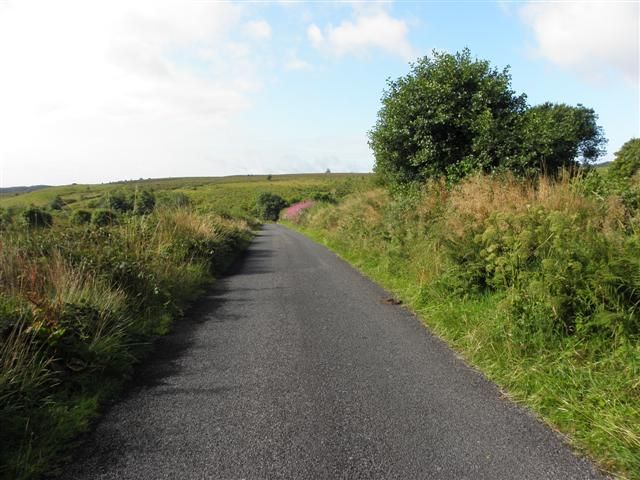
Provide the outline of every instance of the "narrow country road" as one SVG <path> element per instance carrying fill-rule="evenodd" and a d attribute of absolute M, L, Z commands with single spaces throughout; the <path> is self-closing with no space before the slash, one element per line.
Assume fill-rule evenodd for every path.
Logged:
<path fill-rule="evenodd" d="M 496 387 L 468 367 L 403 308 L 382 303 L 388 295 L 326 249 L 281 226 L 269 225 L 260 232 L 245 257 L 232 273 L 216 283 L 208 298 L 158 344 L 157 353 L 141 367 L 134 386 L 125 398 L 110 409 L 62 477 L 68 479 L 357 479 L 578 479 L 601 478 L 588 461 L 575 457 L 553 432 L 518 407 L 502 399 Z"/>

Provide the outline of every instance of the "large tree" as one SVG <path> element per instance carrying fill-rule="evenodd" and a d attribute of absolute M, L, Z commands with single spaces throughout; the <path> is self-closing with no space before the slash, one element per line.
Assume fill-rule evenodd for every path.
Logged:
<path fill-rule="evenodd" d="M 525 94 L 517 95 L 511 88 L 511 79 L 508 68 L 499 71 L 486 61 L 473 58 L 469 49 L 455 54 L 436 52 L 430 57 L 425 57 L 412 64 L 410 73 L 396 80 L 388 80 L 388 86 L 383 95 L 377 123 L 369 133 L 369 143 L 375 155 L 375 170 L 383 178 L 394 183 L 404 183 L 442 176 L 454 181 L 474 171 L 490 172 L 499 169 L 507 169 L 523 174 L 544 170 L 548 171 L 573 162 L 577 156 L 593 161 L 602 151 L 601 146 L 604 140 L 601 129 L 595 125 L 596 116 L 593 111 L 580 106 L 574 107 L 546 104 L 529 110 Z"/>

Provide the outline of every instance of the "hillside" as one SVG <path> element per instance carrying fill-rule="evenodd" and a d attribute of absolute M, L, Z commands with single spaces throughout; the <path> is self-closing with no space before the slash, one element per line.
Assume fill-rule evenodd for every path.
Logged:
<path fill-rule="evenodd" d="M 280 195 L 288 201 L 293 201 L 315 193 L 328 193 L 340 196 L 368 182 L 371 174 L 336 173 L 320 174 L 256 175 L 215 177 L 195 177 L 152 179 L 102 184 L 82 184 L 48 187 L 0 197 L 0 208 L 20 208 L 32 205 L 45 208 L 58 196 L 69 211 L 95 208 L 101 205 L 106 197 L 115 192 L 131 192 L 146 190 L 159 195 L 183 194 L 189 197 L 196 207 L 229 215 L 251 216 L 251 211 L 260 192 L 270 192 Z"/>

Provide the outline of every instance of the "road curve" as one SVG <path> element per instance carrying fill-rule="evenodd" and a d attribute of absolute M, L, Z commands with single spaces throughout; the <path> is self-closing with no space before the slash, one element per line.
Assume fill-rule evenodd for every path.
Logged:
<path fill-rule="evenodd" d="M 244 258 L 226 278 L 217 281 L 208 297 L 158 345 L 156 354 L 142 366 L 128 395 L 108 411 L 62 477 L 68 479 L 354 479 L 358 478 L 439 479 L 579 479 L 602 478 L 587 460 L 580 459 L 549 429 L 520 408 L 502 399 L 496 387 L 462 362 L 403 308 L 382 303 L 389 295 L 323 247 L 281 226 L 268 225 L 260 232 Z"/>

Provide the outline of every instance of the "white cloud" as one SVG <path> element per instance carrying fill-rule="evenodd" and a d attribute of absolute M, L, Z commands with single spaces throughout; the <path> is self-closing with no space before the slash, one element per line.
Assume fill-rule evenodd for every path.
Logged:
<path fill-rule="evenodd" d="M 311 64 L 297 57 L 291 57 L 285 64 L 285 69 L 291 71 L 308 71 L 313 69 Z"/>
<path fill-rule="evenodd" d="M 538 55 L 556 65 L 593 78 L 602 78 L 607 76 L 612 69 L 622 73 L 630 81 L 637 82 L 639 75 L 639 45 L 640 5 L 636 2 L 588 2 L 584 1 L 562 2 L 531 2 L 521 7 L 520 12 L 521 18 L 533 31 L 537 44 L 534 51 Z"/>
<path fill-rule="evenodd" d="M 270 39 L 272 35 L 272 31 L 271 27 L 267 21 L 261 20 L 253 20 L 255 21 L 250 21 L 245 24 L 244 27 L 245 32 L 251 37 L 258 40 L 263 40 Z"/>
<path fill-rule="evenodd" d="M 307 28 L 307 33 L 308 37 L 312 44 L 316 48 L 320 48 L 324 41 L 324 37 L 320 28 L 316 24 L 312 24 Z"/>
<path fill-rule="evenodd" d="M 416 54 L 408 39 L 408 25 L 404 21 L 392 17 L 386 12 L 376 7 L 373 11 L 365 10 L 358 11 L 355 21 L 344 21 L 337 26 L 328 25 L 323 31 L 316 24 L 311 24 L 307 30 L 308 38 L 314 47 L 338 56 L 352 55 L 365 55 L 372 49 L 377 49 L 402 58 L 406 60 L 412 59 Z"/>
<path fill-rule="evenodd" d="M 168 97 L 177 98 L 179 93 L 193 89 L 193 95 L 202 94 L 203 102 L 215 95 L 214 91 L 222 86 L 224 91 L 232 87 L 235 79 L 214 74 L 215 79 L 207 79 L 200 74 L 195 54 L 191 59 L 189 52 L 190 45 L 209 46 L 211 51 L 223 42 L 227 30 L 240 20 L 240 9 L 227 3 L 135 2 L 108 2 L 97 4 L 80 1 L 50 2 L 45 0 L 16 2 L 0 16 L 0 59 L 4 71 L 0 79 L 0 97 L 4 114 L 38 112 L 42 110 L 62 110 L 79 114 L 94 112 L 98 109 L 143 108 L 152 96 L 155 106 L 166 104 L 167 97 L 153 93 L 176 91 Z M 209 66 L 215 67 L 215 62 L 211 60 Z M 137 101 L 142 97 L 148 98 L 143 102 Z M 217 61 L 223 61 L 219 52 Z"/>
<path fill-rule="evenodd" d="M 190 153 L 190 158 L 205 158 L 218 134 L 224 138 L 223 131 L 235 114 L 250 106 L 252 96 L 262 85 L 250 46 L 230 41 L 231 35 L 243 25 L 244 7 L 227 2 L 195 2 L 144 0 L 113 0 L 109 2 L 19 0 L 0 7 L 0 130 L 2 134 L 0 145 L 0 182 L 7 184 L 26 183 L 52 183 L 68 181 L 100 181 L 131 176 L 157 176 L 170 173 L 161 165 L 179 162 Z"/>

